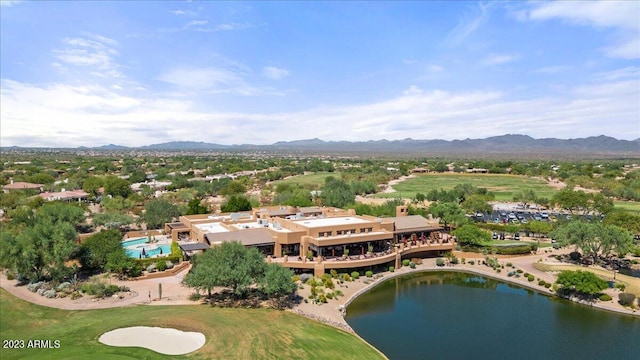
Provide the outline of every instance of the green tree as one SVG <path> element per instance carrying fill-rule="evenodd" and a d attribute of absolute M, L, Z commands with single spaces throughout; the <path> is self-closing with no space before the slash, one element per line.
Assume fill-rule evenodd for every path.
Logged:
<path fill-rule="evenodd" d="M 105 194 L 113 196 L 120 196 L 124 198 L 128 197 L 131 193 L 130 185 L 127 180 L 121 179 L 115 176 L 108 176 L 104 181 L 104 186 Z"/>
<path fill-rule="evenodd" d="M 473 225 L 468 224 L 462 226 L 454 231 L 453 232 L 457 239 L 460 245 L 483 246 L 491 241 L 491 237 L 489 233 Z"/>
<path fill-rule="evenodd" d="M 609 225 L 615 225 L 628 231 L 633 234 L 640 235 L 640 215 L 630 212 L 622 210 L 617 210 L 608 214 L 603 221 L 604 224 Z"/>
<path fill-rule="evenodd" d="M 547 234 L 552 231 L 552 227 L 551 223 L 547 222 L 539 221 L 532 221 L 527 224 L 528 229 L 535 234 Z"/>
<path fill-rule="evenodd" d="M 522 202 L 525 207 L 526 208 L 528 204 L 536 202 L 537 198 L 537 197 L 534 190 L 532 189 L 525 189 L 515 194 L 514 193 L 513 200 L 516 202 Z"/>
<path fill-rule="evenodd" d="M 156 229 L 164 227 L 165 223 L 171 222 L 171 221 L 181 215 L 177 206 L 164 199 L 156 199 L 149 202 L 145 205 L 145 210 L 142 216 L 143 221 L 146 223 L 147 229 Z"/>
<path fill-rule="evenodd" d="M 121 243 L 121 233 L 117 230 L 114 229 L 110 230 L 104 230 L 89 237 L 81 244 L 78 257 L 83 270 L 87 270 L 91 272 L 99 272 L 104 271 L 110 255 L 116 252 L 126 252 Z"/>
<path fill-rule="evenodd" d="M 491 213 L 493 209 L 491 204 L 488 203 L 486 196 L 475 194 L 471 194 L 473 195 L 468 195 L 465 199 L 460 205 L 466 212 L 474 214 L 479 213 L 488 214 L 486 213 Z"/>
<path fill-rule="evenodd" d="M 233 181 L 229 183 L 228 183 L 226 187 L 225 187 L 219 192 L 223 195 L 230 195 L 243 194 L 246 192 L 246 188 L 241 182 L 237 181 Z"/>
<path fill-rule="evenodd" d="M 608 284 L 605 280 L 601 279 L 591 272 L 577 270 L 579 271 L 561 271 L 557 278 L 556 283 L 561 287 L 560 292 L 565 294 L 576 293 L 582 296 L 593 296 L 599 293 L 603 290 L 607 288 Z"/>
<path fill-rule="evenodd" d="M 189 201 L 187 206 L 186 215 L 205 214 L 209 213 L 209 210 L 207 206 L 201 204 L 202 200 L 202 199 L 196 197 Z"/>
<path fill-rule="evenodd" d="M 246 295 L 247 290 L 250 285 L 258 283 L 265 273 L 266 264 L 263 257 L 256 248 L 252 248 L 248 249 L 238 242 L 225 242 L 220 245 L 209 249 L 201 255 L 197 256 L 192 269 L 189 274 L 185 277 L 185 282 L 188 286 L 200 289 L 205 289 L 210 293 L 211 289 L 218 286 L 230 288 L 235 296 L 242 297 Z"/>
<path fill-rule="evenodd" d="M 123 213 L 115 211 L 111 211 L 104 213 L 99 213 L 94 215 L 92 220 L 92 224 L 96 226 L 104 226 L 109 229 L 120 228 L 120 227 L 132 224 L 135 222 L 134 218 L 130 215 Z"/>
<path fill-rule="evenodd" d="M 73 273 L 74 267 L 68 264 L 75 249 L 75 239 L 77 234 L 74 225 L 78 224 L 83 220 L 82 209 L 71 205 L 52 203 L 42 207 L 36 213 L 32 225 L 25 227 L 19 226 L 22 224 L 11 224 L 16 229 L 20 229 L 17 234 L 9 231 L 2 230 L 2 245 L 0 249 L 3 266 L 14 270 L 23 277 L 31 282 L 42 280 L 51 280 L 55 282 L 60 282 Z"/>
<path fill-rule="evenodd" d="M 221 205 L 221 212 L 231 212 L 248 211 L 252 209 L 252 206 L 249 200 L 243 195 L 231 195 L 226 202 Z"/>
<path fill-rule="evenodd" d="M 92 196 L 97 196 L 99 193 L 99 189 L 104 186 L 104 179 L 101 177 L 94 176 L 90 176 L 83 181 L 82 188 L 83 190 Z"/>
<path fill-rule="evenodd" d="M 320 197 L 322 201 L 323 205 L 343 208 L 349 204 L 353 204 L 355 201 L 355 195 L 352 189 L 345 181 L 337 179 L 332 176 L 330 176 L 325 179 L 325 183 Z"/>
<path fill-rule="evenodd" d="M 446 202 L 442 203 L 438 202 L 430 205 L 429 209 L 429 213 L 435 217 L 440 219 L 440 223 L 442 223 L 445 228 L 449 225 L 457 226 L 461 226 L 468 222 L 464 212 L 457 203 L 453 202 Z"/>
<path fill-rule="evenodd" d="M 593 223 L 574 220 L 552 231 L 552 237 L 556 238 L 561 244 L 568 245 L 574 245 L 580 249 L 585 256 L 590 256 L 595 262 L 601 256 L 608 256 L 615 251 L 619 256 L 623 256 L 630 251 L 633 245 L 633 237 L 629 232 L 614 225 L 604 225 L 598 222 Z"/>
<path fill-rule="evenodd" d="M 260 280 L 260 288 L 263 293 L 269 297 L 275 297 L 277 298 L 291 294 L 295 292 L 297 287 L 292 279 L 293 273 L 291 270 L 275 263 L 266 264 L 263 277 Z"/>

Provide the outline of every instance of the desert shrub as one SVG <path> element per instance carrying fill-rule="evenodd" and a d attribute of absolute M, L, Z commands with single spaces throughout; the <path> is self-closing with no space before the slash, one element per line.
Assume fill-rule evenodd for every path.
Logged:
<path fill-rule="evenodd" d="M 28 290 L 33 292 L 37 292 L 45 283 L 42 281 L 34 283 L 32 283 L 28 284 L 27 287 Z"/>
<path fill-rule="evenodd" d="M 369 278 L 373 277 L 373 272 L 369 270 L 365 272 L 365 276 Z"/>
<path fill-rule="evenodd" d="M 513 267 L 513 264 L 511 262 L 507 262 L 506 265 L 508 267 Z"/>
<path fill-rule="evenodd" d="M 190 294 L 188 298 L 189 300 L 193 301 L 197 301 L 201 299 L 202 295 L 200 293 L 196 292 Z"/>
<path fill-rule="evenodd" d="M 543 280 L 539 280 L 538 283 L 539 286 L 543 286 L 547 283 Z"/>
<path fill-rule="evenodd" d="M 606 294 L 602 294 L 601 296 L 600 294 L 599 300 L 604 301 L 611 301 L 612 299 L 612 297 L 610 295 Z"/>
<path fill-rule="evenodd" d="M 129 292 L 130 290 L 130 288 L 126 286 L 120 286 L 118 290 L 120 292 Z"/>
<path fill-rule="evenodd" d="M 411 269 L 415 269 L 416 268 L 416 264 L 414 262 L 410 261 L 409 266 Z"/>
<path fill-rule="evenodd" d="M 75 300 L 82 297 L 82 294 L 79 292 L 76 291 L 72 293 L 71 294 L 70 296 L 71 300 Z"/>
<path fill-rule="evenodd" d="M 617 289 L 618 289 L 623 292 L 624 292 L 625 288 L 626 290 L 626 285 L 623 283 L 618 283 L 620 282 L 616 283 L 615 283 L 614 287 Z"/>
<path fill-rule="evenodd" d="M 518 272 L 516 273 L 522 274 L 523 272 L 523 270 L 519 269 L 515 270 Z"/>
<path fill-rule="evenodd" d="M 547 282 L 547 283 L 544 284 L 544 287 L 548 289 L 549 288 L 553 285 L 552 284 Z"/>
<path fill-rule="evenodd" d="M 323 278 L 322 282 L 323 286 L 329 289 L 333 289 L 335 286 L 332 278 L 330 276 L 327 278 Z"/>
<path fill-rule="evenodd" d="M 55 298 L 56 296 L 56 291 L 53 289 L 48 289 L 50 290 L 46 290 L 43 295 L 44 296 L 47 298 Z"/>
<path fill-rule="evenodd" d="M 296 282 L 300 280 L 300 276 L 298 275 L 293 275 L 292 277 L 292 281 L 295 282 Z"/>
<path fill-rule="evenodd" d="M 313 278 L 313 276 L 309 274 L 305 273 L 299 276 L 300 281 L 304 284 L 305 283 L 311 279 Z"/>
<path fill-rule="evenodd" d="M 453 256 L 450 261 L 451 261 L 451 263 L 455 265 L 459 263 L 459 261 L 457 257 Z"/>
<path fill-rule="evenodd" d="M 421 263 L 424 261 L 420 258 L 413 258 L 409 261 L 413 262 L 417 265 L 423 264 Z"/>
<path fill-rule="evenodd" d="M 404 259 L 402 262 L 402 266 L 409 266 L 410 260 L 408 259 Z"/>
<path fill-rule="evenodd" d="M 444 259 L 440 258 L 437 258 L 436 261 L 436 265 L 440 267 L 443 267 L 445 264 Z"/>
<path fill-rule="evenodd" d="M 465 264 L 466 263 L 466 259 L 464 258 L 462 258 L 461 261 L 462 264 Z"/>
<path fill-rule="evenodd" d="M 530 254 L 532 250 L 531 244 L 527 243 L 510 245 L 499 246 L 495 246 L 491 248 L 492 252 L 495 252 L 496 254 L 507 255 Z"/>
<path fill-rule="evenodd" d="M 319 294 L 316 298 L 316 302 L 320 304 L 328 302 L 327 301 L 327 296 L 326 298 L 325 294 Z"/>
<path fill-rule="evenodd" d="M 533 282 L 535 279 L 536 278 L 532 275 L 530 273 L 527 277 L 527 278 L 529 282 Z"/>
<path fill-rule="evenodd" d="M 342 273 L 341 276 L 344 281 L 352 281 L 352 277 L 350 275 L 346 273 Z"/>
<path fill-rule="evenodd" d="M 356 271 L 355 271 L 351 273 L 351 277 L 355 280 L 359 279 L 359 273 Z"/>
<path fill-rule="evenodd" d="M 475 261 L 474 260 L 470 260 L 469 263 L 471 265 L 475 265 Z"/>
<path fill-rule="evenodd" d="M 635 295 L 631 293 L 620 293 L 619 296 L 619 303 L 624 306 L 631 306 L 633 303 L 635 299 Z"/>
<path fill-rule="evenodd" d="M 344 296 L 343 292 L 340 290 L 335 290 L 334 292 L 334 296 L 337 298 L 339 296 Z"/>
<path fill-rule="evenodd" d="M 152 273 L 156 271 L 157 269 L 157 264 L 155 263 L 151 263 L 153 264 L 148 265 L 146 269 L 146 271 Z"/>
<path fill-rule="evenodd" d="M 394 266 L 390 266 L 389 268 L 389 272 L 394 272 L 395 271 L 395 267 Z"/>
<path fill-rule="evenodd" d="M 579 252 L 575 251 L 574 251 L 569 254 L 570 261 L 579 261 L 581 258 L 581 254 Z"/>
<path fill-rule="evenodd" d="M 338 277 L 338 273 L 335 269 L 331 269 L 330 272 L 330 276 L 335 279 L 339 278 Z"/>
<path fill-rule="evenodd" d="M 332 299 L 334 298 L 334 294 L 331 292 L 330 292 L 326 294 L 326 298 L 328 299 Z"/>
<path fill-rule="evenodd" d="M 167 266 L 166 267 L 166 262 L 163 258 L 163 260 L 158 260 L 156 263 L 156 268 L 158 271 L 162 271 L 166 270 Z"/>

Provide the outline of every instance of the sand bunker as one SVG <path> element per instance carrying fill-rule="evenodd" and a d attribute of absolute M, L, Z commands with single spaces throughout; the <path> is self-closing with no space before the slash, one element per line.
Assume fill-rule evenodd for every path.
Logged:
<path fill-rule="evenodd" d="M 205 343 L 205 338 L 204 334 L 196 332 L 186 332 L 170 328 L 151 327 L 137 326 L 117 329 L 107 332 L 100 336 L 99 342 L 107 345 L 121 347 L 141 347 L 149 349 L 165 355 L 183 355 L 194 351 L 202 347 Z"/>

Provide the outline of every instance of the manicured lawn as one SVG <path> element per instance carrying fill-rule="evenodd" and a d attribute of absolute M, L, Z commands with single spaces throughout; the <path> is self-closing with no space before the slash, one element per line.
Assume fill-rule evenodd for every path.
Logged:
<path fill-rule="evenodd" d="M 640 202 L 628 201 L 614 201 L 615 208 L 619 208 L 632 212 L 640 213 Z"/>
<path fill-rule="evenodd" d="M 326 177 L 332 176 L 340 180 L 341 176 L 339 172 L 318 172 L 312 174 L 296 176 L 282 180 L 275 181 L 273 184 L 276 185 L 280 183 L 298 184 L 302 186 L 310 185 L 314 187 L 320 187 L 324 185 Z"/>
<path fill-rule="evenodd" d="M 432 190 L 450 190 L 459 184 L 469 183 L 477 187 L 483 187 L 494 193 L 496 201 L 512 201 L 514 194 L 525 189 L 532 189 L 538 197 L 542 197 L 551 198 L 556 191 L 543 180 L 530 178 L 525 176 L 493 174 L 424 174 L 416 177 L 408 179 L 392 187 L 405 198 L 414 197 L 417 192 L 426 194 Z M 388 193 L 386 194 L 377 194 L 381 197 L 397 197 L 398 193 Z"/>
<path fill-rule="evenodd" d="M 291 313 L 264 309 L 228 309 L 216 308 L 205 305 L 181 306 L 136 306 L 97 310 L 69 311 L 44 307 L 25 302 L 0 288 L 0 340 L 23 339 L 60 340 L 60 349 L 0 349 L 0 359 L 28 358 L 33 359 L 164 359 L 168 357 L 146 349 L 113 347 L 99 343 L 98 339 L 104 332 L 118 328 L 132 326 L 155 326 L 176 328 L 181 330 L 203 332 L 206 337 L 206 345 L 196 352 L 183 356 L 175 356 L 171 358 L 219 359 L 338 359 L 347 357 L 351 359 L 380 359 L 381 357 L 375 350 L 355 336 Z"/>

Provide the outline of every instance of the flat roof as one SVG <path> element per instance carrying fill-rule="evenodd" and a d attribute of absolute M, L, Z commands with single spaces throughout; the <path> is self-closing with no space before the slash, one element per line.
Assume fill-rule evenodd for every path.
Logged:
<path fill-rule="evenodd" d="M 222 223 L 218 222 L 213 222 L 209 223 L 199 224 L 194 224 L 194 226 L 201 230 L 208 232 L 215 233 L 219 233 L 228 232 L 230 231 L 223 226 L 222 227 Z"/>
<path fill-rule="evenodd" d="M 275 231 L 284 232 L 290 232 L 292 231 L 283 227 L 282 226 L 278 228 L 274 227 L 272 223 L 261 224 L 257 222 L 242 222 L 244 223 L 230 224 L 229 225 L 236 228 L 240 230 L 255 229 L 268 228 Z"/>
<path fill-rule="evenodd" d="M 187 251 L 204 250 L 209 249 L 210 246 L 208 244 L 197 242 L 199 243 L 191 243 L 179 244 L 179 246 L 183 251 Z"/>
<path fill-rule="evenodd" d="M 329 217 L 321 218 L 303 219 L 295 221 L 294 222 L 309 228 L 344 225 L 355 224 L 362 224 L 373 223 L 369 220 L 367 220 L 354 216 L 349 216 L 345 217 Z"/>

